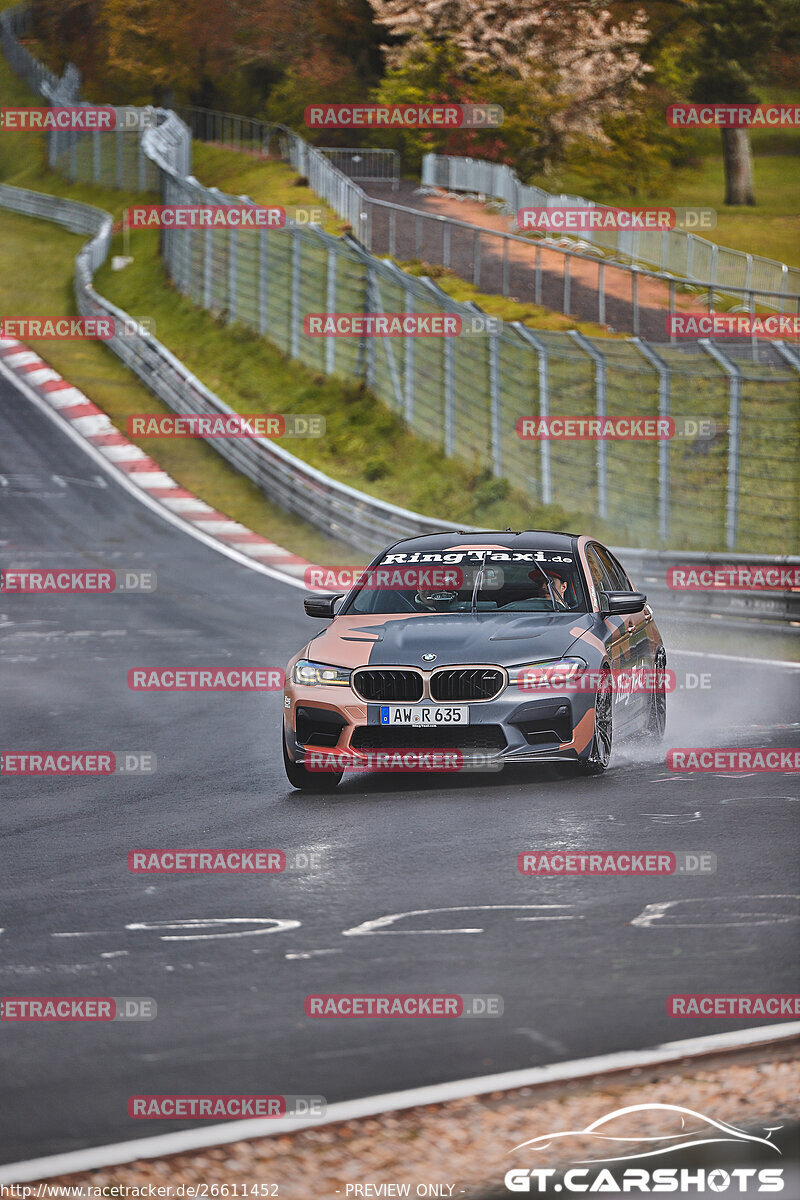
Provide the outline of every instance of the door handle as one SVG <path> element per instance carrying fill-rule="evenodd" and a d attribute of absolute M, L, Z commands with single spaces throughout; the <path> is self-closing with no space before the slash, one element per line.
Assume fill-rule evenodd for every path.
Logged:
<path fill-rule="evenodd" d="M 636 623 L 631 619 L 629 619 L 626 624 L 626 626 L 628 633 L 632 633 L 636 628 Z"/>

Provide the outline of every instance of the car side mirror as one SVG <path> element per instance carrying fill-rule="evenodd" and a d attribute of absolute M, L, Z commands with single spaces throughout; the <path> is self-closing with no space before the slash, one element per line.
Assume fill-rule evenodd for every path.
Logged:
<path fill-rule="evenodd" d="M 337 600 L 341 599 L 344 593 L 336 594 L 312 595 L 304 597 L 304 608 L 307 615 L 314 618 L 331 619 L 335 614 L 335 605 Z"/>
<path fill-rule="evenodd" d="M 601 612 L 616 615 L 633 614 L 639 612 L 644 608 L 647 599 L 646 595 L 640 592 L 616 591 L 601 592 Z"/>

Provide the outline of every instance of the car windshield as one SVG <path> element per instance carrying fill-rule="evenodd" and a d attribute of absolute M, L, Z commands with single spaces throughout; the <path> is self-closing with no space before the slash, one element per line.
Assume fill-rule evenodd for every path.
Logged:
<path fill-rule="evenodd" d="M 411 555 L 395 554 L 367 569 L 364 582 L 341 612 L 349 614 L 415 614 L 526 613 L 587 612 L 587 601 L 578 566 L 572 554 L 549 551 L 472 552 L 468 554 L 455 551 L 423 556 L 425 561 L 410 562 Z"/>

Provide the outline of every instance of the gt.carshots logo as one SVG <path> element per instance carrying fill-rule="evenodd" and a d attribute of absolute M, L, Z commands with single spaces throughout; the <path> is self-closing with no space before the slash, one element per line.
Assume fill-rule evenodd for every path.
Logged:
<path fill-rule="evenodd" d="M 505 1187 L 511 1193 L 640 1194 L 737 1194 L 778 1193 L 784 1190 L 783 1167 L 729 1167 L 682 1168 L 671 1166 L 621 1166 L 626 1160 L 651 1159 L 702 1146 L 707 1157 L 712 1152 L 707 1148 L 715 1144 L 723 1147 L 726 1165 L 730 1160 L 732 1148 L 758 1149 L 761 1157 L 782 1152 L 770 1137 L 783 1126 L 769 1127 L 762 1137 L 682 1106 L 663 1103 L 648 1103 L 620 1108 L 580 1129 L 546 1133 L 517 1145 L 512 1152 L 535 1162 L 545 1150 L 558 1150 L 560 1160 L 581 1164 L 565 1170 L 537 1165 L 513 1167 L 504 1174 Z M 664 1133 L 653 1135 L 654 1120 Z"/>

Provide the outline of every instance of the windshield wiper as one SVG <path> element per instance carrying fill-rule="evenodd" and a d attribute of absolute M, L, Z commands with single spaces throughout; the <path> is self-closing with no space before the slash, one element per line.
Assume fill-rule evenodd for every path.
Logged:
<path fill-rule="evenodd" d="M 484 551 L 480 567 L 476 574 L 474 586 L 473 587 L 471 605 L 471 612 L 473 615 L 477 614 L 477 594 L 483 582 L 484 575 L 485 561 L 488 551 Z"/>
<path fill-rule="evenodd" d="M 534 559 L 535 565 L 544 578 L 547 585 L 549 596 L 550 597 L 554 612 L 558 611 L 554 589 L 551 580 L 538 561 Z"/>

